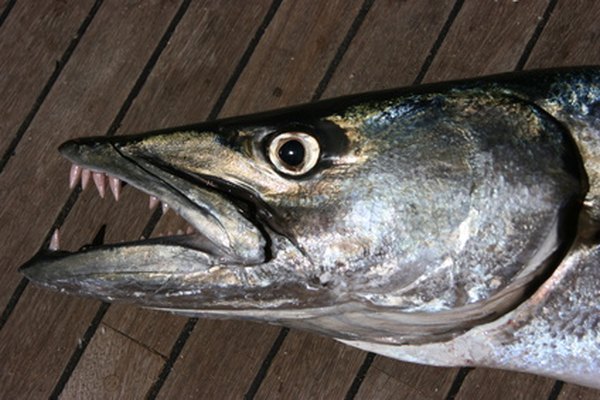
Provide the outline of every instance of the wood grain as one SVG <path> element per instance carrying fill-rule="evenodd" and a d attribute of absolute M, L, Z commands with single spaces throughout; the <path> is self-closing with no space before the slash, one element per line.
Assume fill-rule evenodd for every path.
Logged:
<path fill-rule="evenodd" d="M 201 122 L 207 118 L 268 11 L 272 1 L 266 0 L 247 2 L 242 8 L 238 0 L 193 2 L 171 38 L 168 45 L 121 125 L 119 133 L 130 133 Z"/>
<path fill-rule="evenodd" d="M 326 71 L 351 24 L 358 13 L 362 0 L 318 2 L 304 0 L 284 3 L 260 43 L 222 110 L 220 117 L 240 115 L 272 109 L 310 101 L 319 83 Z"/>
<path fill-rule="evenodd" d="M 21 277 L 16 270 L 20 263 L 33 254 L 41 243 L 68 195 L 64 181 L 68 168 L 67 163 L 56 157 L 56 148 L 60 142 L 78 133 L 106 131 L 178 6 L 178 2 L 168 1 L 134 2 L 106 1 L 80 44 L 26 134 L 18 149 L 18 153 L 0 176 L 0 187 L 12 189 L 0 192 L 0 197 L 4 206 L 0 214 L 4 237 L 1 243 L 1 261 L 3 278 L 0 282 L 0 297 L 3 307 Z M 29 286 L 25 291 L 12 315 L 0 333 L 1 363 L 0 370 L 11 372 L 0 374 L 0 393 L 9 398 L 32 395 L 44 397 L 48 396 L 82 335 L 90 322 L 98 303 L 62 296 Z"/>
<path fill-rule="evenodd" d="M 21 1 L 16 3 L 0 32 L 0 72 L 0 94 L 0 107 L 3 111 L 3 116 L 0 120 L 0 155 L 4 155 L 16 134 L 22 122 L 31 110 L 47 82 L 57 67 L 56 63 L 64 53 L 93 4 L 92 0 L 79 1 L 70 0 L 63 2 L 51 2 Z"/>
<path fill-rule="evenodd" d="M 357 394 L 356 399 L 380 399 L 435 400 L 445 399 L 458 369 L 425 366 L 409 363 L 399 362 L 389 358 L 377 356 L 367 374 Z"/>
<path fill-rule="evenodd" d="M 425 1 L 383 2 L 375 2 L 358 34 L 356 35 L 326 90 L 323 97 L 328 98 L 350 93 L 356 93 L 410 85 L 415 79 L 446 20 L 453 6 L 454 1 L 423 0 Z"/>
<path fill-rule="evenodd" d="M 244 396 L 277 335 L 278 329 L 274 327 L 266 327 L 260 324 L 241 322 L 210 320 L 200 320 L 158 396 L 161 399 L 204 399 L 240 399 Z"/>
<path fill-rule="evenodd" d="M 562 388 L 558 398 L 560 400 L 596 400 L 600 398 L 600 391 L 589 388 L 583 387 L 577 385 L 569 384 L 565 384 Z"/>
<path fill-rule="evenodd" d="M 502 400 L 510 398 L 515 400 L 538 399 L 547 399 L 552 389 L 554 380 L 536 375 L 482 368 L 476 368 L 467 375 L 461 388 L 455 400 L 467 400 L 480 397 L 484 397 L 490 400 Z"/>
<path fill-rule="evenodd" d="M 4 398 L 10 399 L 27 398 L 47 398 L 53 389 L 74 348 L 90 323 L 92 319 L 83 319 L 80 315 L 93 315 L 97 307 L 97 303 L 89 300 L 76 299 L 38 288 L 32 287 L 27 289 L 7 325 L 0 333 L 0 372 L 0 392 Z M 59 317 L 56 313 L 57 309 L 63 312 Z"/>
<path fill-rule="evenodd" d="M 67 162 L 56 156 L 56 149 L 61 142 L 74 136 L 106 131 L 134 83 L 161 34 L 176 9 L 177 1 L 155 1 L 138 3 L 105 2 L 60 78 L 42 106 L 17 149 L 17 153 L 0 176 L 0 187 L 11 189 L 0 192 L 0 201 L 3 205 L 0 215 L 0 225 L 4 228 L 3 239 L 0 245 L 0 263 L 4 277 L 0 282 L 0 306 L 4 307 L 14 288 L 21 278 L 16 268 L 34 254 L 42 243 L 47 232 L 37 226 L 50 227 L 69 194 L 63 183 L 69 167 Z M 40 196 L 31 196 L 33 187 Z"/>
<path fill-rule="evenodd" d="M 545 68 L 574 65 L 600 65 L 600 26 L 598 22 L 600 18 L 600 3 L 595 1 L 582 1 L 572 2 L 564 1 L 559 1 L 539 40 L 533 50 L 530 59 L 526 65 L 526 69 Z"/>
<path fill-rule="evenodd" d="M 450 29 L 424 80 L 428 82 L 458 79 L 492 74 L 514 70 L 534 32 L 539 21 L 548 5 L 548 0 L 535 0 L 518 2 L 506 1 L 481 3 L 474 1 L 466 1 L 455 22 Z"/>
<path fill-rule="evenodd" d="M 86 356 L 80 362 L 79 366 L 72 375 L 60 397 L 62 400 L 73 399 L 108 399 L 143 398 L 148 389 L 161 371 L 165 358 L 107 326 L 102 323 L 86 351 Z M 135 368 L 130 367 L 135 364 Z"/>
<path fill-rule="evenodd" d="M 346 346 L 329 338 L 325 338 L 297 331 L 291 331 L 282 346 L 269 370 L 268 374 L 256 395 L 257 399 L 280 399 L 284 398 L 305 399 L 334 399 L 343 398 L 351 384 L 354 377 L 364 358 L 364 352 Z"/>

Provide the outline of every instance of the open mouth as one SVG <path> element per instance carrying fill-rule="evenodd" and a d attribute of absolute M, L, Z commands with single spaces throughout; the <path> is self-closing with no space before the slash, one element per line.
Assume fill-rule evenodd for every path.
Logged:
<path fill-rule="evenodd" d="M 84 187 L 93 181 L 101 197 L 105 197 L 108 187 L 117 201 L 120 196 L 120 189 L 124 182 L 149 195 L 149 206 L 152 210 L 160 204 L 163 212 L 171 209 L 188 223 L 185 231 L 169 232 L 164 236 L 152 240 L 159 243 L 186 246 L 206 253 L 225 261 L 249 265 L 265 261 L 264 256 L 265 239 L 256 219 L 250 220 L 248 210 L 253 207 L 246 198 L 232 195 L 233 190 L 230 186 L 226 187 L 215 178 L 204 175 L 200 176 L 168 164 L 164 161 L 148 156 L 141 157 L 136 154 L 129 154 L 117 144 L 109 142 L 101 144 L 73 141 L 61 145 L 61 153 L 75 163 L 70 172 L 69 183 L 72 188 L 79 183 Z"/>
<path fill-rule="evenodd" d="M 59 251 L 59 231 L 54 232 L 49 250 L 43 250 L 20 269 L 30 280 L 47 287 L 79 295 L 87 295 L 111 301 L 119 299 L 153 306 L 186 307 L 191 306 L 190 299 L 210 298 L 213 302 L 223 304 L 233 292 L 229 290 L 219 295 L 219 288 L 227 287 L 244 288 L 247 267 L 257 266 L 269 261 L 270 241 L 266 228 L 260 224 L 256 215 L 256 207 L 249 197 L 244 199 L 244 192 L 207 175 L 195 174 L 146 154 L 142 156 L 131 150 L 130 141 L 122 145 L 118 142 L 104 139 L 86 139 L 64 143 L 61 147 L 60 152 L 74 163 L 69 174 L 69 184 L 72 189 L 79 185 L 85 189 L 93 183 L 102 198 L 110 191 L 118 201 L 123 185 L 128 184 L 148 194 L 150 208 L 161 206 L 164 212 L 170 208 L 187 222 L 187 228 L 150 239 L 97 246 L 88 246 L 75 253 Z M 185 299 L 180 302 L 173 299 Z"/>
<path fill-rule="evenodd" d="M 69 189 L 72 190 L 80 186 L 82 191 L 85 191 L 90 185 L 94 185 L 99 196 L 104 199 L 109 191 L 117 203 L 121 199 L 122 188 L 129 184 L 120 179 L 107 173 L 89 169 L 77 164 L 72 164 L 69 174 Z M 193 236 L 196 231 L 191 224 L 187 223 L 185 229 L 179 229 L 176 231 L 170 231 L 158 233 L 157 238 L 179 236 Z M 166 214 L 170 207 L 166 202 L 162 202 L 156 196 L 148 194 L 148 208 L 151 212 L 160 206 L 162 212 L 162 216 Z M 51 251 L 60 251 L 60 231 L 58 227 L 53 233 L 48 249 Z"/>

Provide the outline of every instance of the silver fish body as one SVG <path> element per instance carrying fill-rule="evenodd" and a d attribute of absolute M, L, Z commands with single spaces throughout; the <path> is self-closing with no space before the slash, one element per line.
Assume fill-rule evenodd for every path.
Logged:
<path fill-rule="evenodd" d="M 279 111 L 126 137 L 77 139 L 63 144 L 61 152 L 79 166 L 112 175 L 167 203 L 196 229 L 192 234 L 83 249 L 77 253 L 42 251 L 21 269 L 31 280 L 50 288 L 106 300 L 132 303 L 192 316 L 243 318 L 278 323 L 329 335 L 348 344 L 399 359 L 437 365 L 480 365 L 538 373 L 600 389 L 600 270 L 597 264 L 600 235 L 600 68 L 592 67 L 511 74 L 346 97 Z"/>

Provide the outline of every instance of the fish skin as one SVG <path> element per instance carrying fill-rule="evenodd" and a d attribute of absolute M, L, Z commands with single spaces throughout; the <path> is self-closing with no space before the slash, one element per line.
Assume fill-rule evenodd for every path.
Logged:
<path fill-rule="evenodd" d="M 398 359 L 436 365 L 488 366 L 540 374 L 600 389 L 600 271 L 598 267 L 600 212 L 600 67 L 586 67 L 510 74 L 352 96 L 272 112 L 126 137 L 76 139 L 61 146 L 61 153 L 80 166 L 112 175 L 163 200 L 194 226 L 194 235 L 88 248 L 78 253 L 41 251 L 21 271 L 37 284 L 68 293 L 161 309 L 192 316 L 242 318 L 277 323 L 325 334 L 354 346 Z M 306 173 L 297 177 L 280 171 L 271 149 L 279 134 L 304 132 L 318 142 L 318 163 Z"/>

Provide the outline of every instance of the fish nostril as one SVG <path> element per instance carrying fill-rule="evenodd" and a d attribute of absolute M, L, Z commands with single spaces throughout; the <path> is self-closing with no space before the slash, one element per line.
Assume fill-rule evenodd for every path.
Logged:
<path fill-rule="evenodd" d="M 71 140 L 64 143 L 59 146 L 59 151 L 60 153 L 68 158 L 68 157 L 78 155 L 80 146 L 77 140 Z"/>

